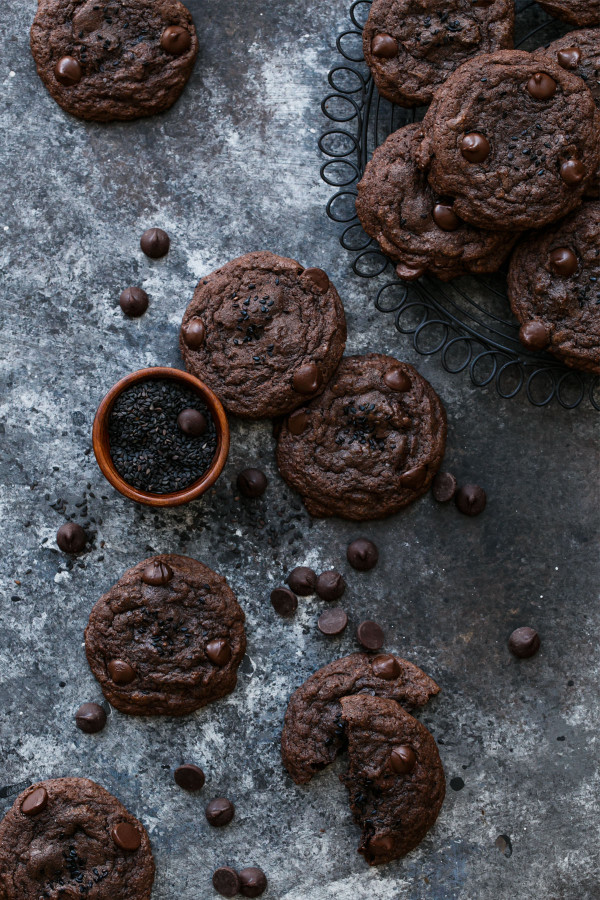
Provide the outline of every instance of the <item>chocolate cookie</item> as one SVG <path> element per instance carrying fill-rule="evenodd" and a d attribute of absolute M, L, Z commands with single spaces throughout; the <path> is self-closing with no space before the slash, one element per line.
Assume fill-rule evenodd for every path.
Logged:
<path fill-rule="evenodd" d="M 508 255 L 517 237 L 503 232 L 484 231 L 462 222 L 454 212 L 452 201 L 436 195 L 427 181 L 426 173 L 417 167 L 414 154 L 423 136 L 420 125 L 414 124 L 401 128 L 388 137 L 375 151 L 358 186 L 356 210 L 364 230 L 380 244 L 382 251 L 397 263 L 396 270 L 399 277 L 408 280 L 416 279 L 428 271 L 445 282 L 467 272 L 482 273 L 496 271 Z"/>
<path fill-rule="evenodd" d="M 117 799 L 91 780 L 80 778 L 58 778 L 33 785 L 21 793 L 0 824 L 0 900 L 73 900 L 81 898 L 96 900 L 150 900 L 155 868 L 147 833 L 143 826 Z"/>
<path fill-rule="evenodd" d="M 341 699 L 342 721 L 347 734 L 349 764 L 348 773 L 339 777 L 347 788 L 354 820 L 363 830 L 358 850 L 370 865 L 382 864 L 406 855 L 421 842 L 438 817 L 445 794 L 445 777 L 436 742 L 428 730 L 399 706 L 394 700 L 360 694 Z"/>
<path fill-rule="evenodd" d="M 545 52 L 557 61 L 559 65 L 582 78 L 585 82 L 593 97 L 597 108 L 600 109 L 600 28 L 570 32 L 549 45 Z M 600 169 L 586 191 L 586 195 L 596 198 L 600 197 Z"/>
<path fill-rule="evenodd" d="M 198 50 L 198 41 L 190 13 L 179 0 L 40 0 L 31 31 L 31 49 L 40 76 L 51 95 L 64 110 L 80 118 L 99 121 L 128 120 L 164 111 L 176 101 L 190 76 Z"/>
<path fill-rule="evenodd" d="M 299 492 L 309 512 L 315 516 L 324 517 L 336 515 L 353 520 L 366 520 L 390 515 L 425 493 L 442 461 L 446 436 L 446 420 L 444 408 L 432 387 L 412 366 L 380 353 L 344 358 L 323 395 L 287 418 L 279 435 L 276 457 L 280 472 L 289 485 Z"/>
<path fill-rule="evenodd" d="M 431 697 L 439 692 L 439 686 L 415 665 L 401 658 L 388 654 L 371 656 L 361 653 L 356 653 L 328 664 L 309 677 L 292 695 L 287 708 L 281 742 L 282 758 L 286 769 L 297 784 L 308 783 L 314 774 L 332 762 L 345 745 L 340 700 L 354 694 L 372 694 L 396 701 L 411 709 L 425 705 Z"/>
<path fill-rule="evenodd" d="M 520 337 L 524 344 L 534 349 L 547 349 L 569 366 L 600 374 L 600 202 L 589 201 L 573 214 L 555 226 L 530 235 L 518 245 L 511 260 L 508 281 L 508 292 L 512 310 L 521 324 Z"/>
<path fill-rule="evenodd" d="M 232 261 L 200 281 L 183 318 L 180 341 L 181 351 L 187 369 L 211 387 L 229 412 L 252 419 L 285 414 L 310 398 L 320 393 L 335 370 L 343 353 L 346 339 L 346 325 L 343 307 L 337 292 L 323 269 L 303 268 L 297 261 L 263 251 L 248 254 Z"/>
<path fill-rule="evenodd" d="M 549 13 L 563 21 L 579 27 L 586 26 L 600 25 L 600 8 L 598 4 L 598 0 L 538 0 L 539 5 Z"/>
<path fill-rule="evenodd" d="M 424 169 L 430 167 L 429 178 L 432 187 L 440 194 L 455 197 L 453 210 L 461 218 L 480 227 L 511 231 L 538 228 L 563 216 L 578 206 L 600 163 L 600 145 L 596 136 L 600 120 L 591 94 L 583 81 L 550 58 L 524 52 L 506 50 L 482 56 L 461 66 L 438 92 L 423 121 L 424 138 L 417 153 L 417 163 Z"/>
<path fill-rule="evenodd" d="M 198 561 L 178 555 L 163 555 L 148 559 L 131 568 L 93 607 L 85 633 L 86 652 L 89 664 L 107 700 L 120 711 L 136 715 L 184 715 L 228 694 L 235 688 L 238 668 L 245 651 L 244 614 L 225 579 Z"/>
<path fill-rule="evenodd" d="M 419 0 L 374 0 L 363 33 L 363 53 L 380 94 L 400 106 L 408 107 L 430 103 L 435 92 L 458 66 L 477 54 L 513 46 L 514 8 L 512 0 L 428 0 L 427 4 Z"/>

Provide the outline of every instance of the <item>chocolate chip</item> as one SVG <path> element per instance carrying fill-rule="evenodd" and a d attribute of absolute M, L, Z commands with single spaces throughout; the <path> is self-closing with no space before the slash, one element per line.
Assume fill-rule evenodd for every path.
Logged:
<path fill-rule="evenodd" d="M 400 745 L 392 749 L 390 756 L 390 764 L 393 771 L 398 774 L 407 774 L 413 771 L 416 764 L 416 756 L 414 750 L 409 745 Z"/>
<path fill-rule="evenodd" d="M 455 503 L 459 511 L 464 514 L 470 516 L 476 516 L 483 512 L 486 506 L 486 493 L 484 489 L 477 485 L 473 484 L 465 484 L 458 489 L 455 496 Z"/>
<path fill-rule="evenodd" d="M 320 374 L 317 366 L 313 363 L 309 363 L 301 366 L 294 372 L 292 380 L 293 387 L 296 392 L 303 394 L 312 394 L 320 387 Z"/>
<path fill-rule="evenodd" d="M 155 259 L 161 258 L 168 253 L 170 245 L 170 239 L 167 233 L 161 229 L 157 228 L 150 228 L 144 232 L 140 240 L 140 245 L 143 252 L 149 257 Z"/>
<path fill-rule="evenodd" d="M 289 431 L 292 435 L 297 436 L 304 432 L 308 424 L 308 416 L 305 410 L 297 410 L 288 417 L 287 423 Z"/>
<path fill-rule="evenodd" d="M 191 36 L 189 31 L 185 28 L 178 26 L 168 26 L 163 32 L 160 42 L 161 47 L 167 52 L 174 55 L 181 55 L 190 49 L 191 43 Z"/>
<path fill-rule="evenodd" d="M 66 553 L 75 554 L 84 550 L 87 542 L 87 536 L 83 528 L 79 525 L 73 522 L 69 522 L 62 525 L 57 532 L 56 539 L 59 549 Z"/>
<path fill-rule="evenodd" d="M 367 649 L 373 651 L 378 650 L 383 646 L 385 637 L 382 628 L 376 622 L 369 620 L 361 622 L 357 629 L 357 638 L 361 645 Z"/>
<path fill-rule="evenodd" d="M 182 337 L 187 346 L 191 349 L 196 350 L 200 348 L 204 344 L 206 336 L 206 329 L 201 319 L 194 317 L 186 325 L 182 326 Z"/>
<path fill-rule="evenodd" d="M 489 142 L 485 136 L 476 132 L 472 132 L 463 136 L 460 145 L 461 152 L 464 158 L 473 163 L 481 163 L 487 158 L 490 152 L 490 146 Z"/>
<path fill-rule="evenodd" d="M 434 221 L 442 230 L 450 232 L 457 230 L 462 223 L 460 219 L 453 210 L 452 205 L 441 203 L 437 203 L 434 207 L 432 213 L 432 217 Z"/>
<path fill-rule="evenodd" d="M 455 495 L 457 487 L 457 481 L 454 475 L 449 472 L 438 472 L 434 478 L 432 484 L 432 492 L 435 500 L 441 503 L 445 503 L 451 500 Z"/>
<path fill-rule="evenodd" d="M 219 867 L 213 874 L 212 881 L 214 889 L 222 896 L 229 898 L 235 897 L 240 892 L 240 881 L 237 873 L 232 867 Z"/>
<path fill-rule="evenodd" d="M 347 625 L 348 621 L 347 615 L 341 607 L 334 608 L 325 610 L 318 619 L 318 627 L 321 632 L 326 635 L 337 635 L 343 632 Z"/>
<path fill-rule="evenodd" d="M 302 566 L 298 566 L 291 571 L 287 578 L 287 583 L 290 588 L 296 595 L 304 597 L 315 593 L 317 577 L 314 571 L 308 567 Z"/>
<path fill-rule="evenodd" d="M 553 272 L 559 276 L 566 277 L 574 273 L 578 267 L 578 260 L 576 254 L 568 248 L 561 247 L 553 250 L 550 254 L 550 266 Z"/>
<path fill-rule="evenodd" d="M 240 891 L 243 896 L 252 898 L 257 897 L 263 894 L 267 887 L 267 879 L 265 874 L 260 868 L 254 867 L 248 867 L 243 869 L 239 872 L 240 886 Z"/>
<path fill-rule="evenodd" d="M 371 664 L 374 675 L 385 680 L 392 680 L 398 677 L 401 672 L 400 664 L 394 656 L 390 654 L 380 654 L 373 659 Z"/>
<path fill-rule="evenodd" d="M 556 82 L 548 75 L 544 73 L 536 73 L 527 81 L 527 90 L 532 97 L 539 100 L 545 100 L 549 99 L 555 94 L 557 87 Z"/>
<path fill-rule="evenodd" d="M 138 849 L 141 844 L 141 836 L 137 828 L 130 824 L 125 822 L 114 824 L 111 830 L 111 835 L 114 842 L 120 849 L 132 852 Z"/>
<path fill-rule="evenodd" d="M 315 593 L 323 600 L 331 602 L 340 598 L 344 593 L 346 586 L 345 582 L 341 574 L 333 569 L 322 573 L 317 577 L 315 588 Z"/>
<path fill-rule="evenodd" d="M 198 766 L 194 764 L 183 764 L 175 769 L 174 774 L 174 780 L 179 787 L 192 792 L 201 790 L 205 782 L 205 775 L 202 769 Z"/>
<path fill-rule="evenodd" d="M 326 272 L 319 268 L 311 268 L 304 269 L 304 276 L 311 280 L 321 293 L 325 293 L 329 290 L 330 284 L 329 278 Z"/>
<path fill-rule="evenodd" d="M 276 612 L 283 617 L 289 617 L 293 616 L 297 609 L 298 603 L 296 595 L 290 589 L 283 587 L 279 587 L 272 591 L 270 597 L 272 605 Z"/>
<path fill-rule="evenodd" d="M 369 850 L 376 855 L 389 854 L 394 850 L 394 841 L 391 835 L 384 834 L 382 835 L 376 835 L 370 839 L 368 846 Z"/>
<path fill-rule="evenodd" d="M 230 661 L 232 654 L 231 648 L 227 641 L 222 639 L 217 639 L 208 643 L 206 647 L 206 654 L 209 660 L 215 665 L 221 667 L 225 666 Z"/>
<path fill-rule="evenodd" d="M 397 274 L 400 279 L 411 281 L 419 278 L 426 272 L 426 266 L 417 267 L 408 265 L 404 263 L 398 263 L 395 268 Z"/>
<path fill-rule="evenodd" d="M 412 386 L 410 378 L 402 369 L 396 367 L 386 371 L 383 380 L 387 387 L 396 392 L 407 392 Z"/>
<path fill-rule="evenodd" d="M 586 174 L 586 170 L 584 165 L 580 160 L 574 159 L 570 159 L 562 162 L 560 169 L 560 174 L 563 180 L 567 185 L 572 186 L 579 184 L 582 181 Z"/>
<path fill-rule="evenodd" d="M 365 538 L 357 538 L 348 545 L 347 550 L 347 559 L 350 565 L 355 569 L 359 571 L 368 571 L 375 567 L 378 561 L 379 555 L 376 545 L 371 541 Z"/>
<path fill-rule="evenodd" d="M 418 466 L 404 472 L 400 477 L 399 482 L 401 486 L 413 489 L 417 489 L 422 486 L 426 478 L 428 470 L 426 466 Z"/>
<path fill-rule="evenodd" d="M 148 307 L 149 298 L 146 292 L 142 289 L 134 286 L 126 288 L 121 294 L 119 300 L 120 306 L 123 312 L 130 317 L 139 317 L 145 313 Z"/>
<path fill-rule="evenodd" d="M 165 586 L 173 577 L 173 571 L 170 566 L 161 560 L 155 559 L 143 570 L 140 577 L 145 584 L 152 586 Z"/>
<path fill-rule="evenodd" d="M 221 827 L 225 826 L 231 822 L 234 816 L 235 810 L 234 804 L 228 798 L 215 798 L 208 803 L 205 812 L 206 818 L 210 825 L 214 827 Z"/>
<path fill-rule="evenodd" d="M 383 58 L 392 58 L 396 56 L 398 51 L 398 43 L 396 39 L 390 35 L 385 33 L 376 35 L 372 40 L 371 49 L 373 55 Z"/>
<path fill-rule="evenodd" d="M 106 726 L 107 716 L 105 711 L 98 703 L 83 703 L 75 714 L 75 719 L 77 727 L 86 734 L 94 734 L 99 732 Z"/>
<path fill-rule="evenodd" d="M 534 319 L 521 325 L 519 332 L 519 338 L 524 345 L 532 349 L 543 349 L 548 346 L 549 340 L 549 333 L 548 328 L 545 323 L 538 319 Z"/>
<path fill-rule="evenodd" d="M 508 645 L 511 652 L 518 658 L 528 658 L 536 654 L 540 648 L 541 642 L 538 633 L 530 627 L 520 627 L 513 631 L 509 638 Z"/>
<path fill-rule="evenodd" d="M 560 66 L 566 69 L 574 69 L 578 67 L 581 59 L 581 51 L 576 47 L 572 47 L 570 48 L 566 48 L 557 52 L 557 60 Z"/>
<path fill-rule="evenodd" d="M 244 497 L 251 498 L 256 498 L 263 495 L 268 485 L 268 480 L 265 474 L 261 470 L 254 468 L 247 468 L 240 472 L 237 478 L 237 486 Z"/>
<path fill-rule="evenodd" d="M 82 77 L 82 71 L 80 63 L 74 58 L 69 56 L 64 56 L 56 64 L 54 71 L 55 76 L 58 82 L 63 86 L 70 87 L 79 83 Z"/>
<path fill-rule="evenodd" d="M 115 684 L 124 685 L 131 683 L 135 677 L 134 669 L 125 661 L 117 659 L 109 661 L 107 669 L 110 677 Z"/>
<path fill-rule="evenodd" d="M 21 807 L 21 812 L 27 816 L 35 816 L 39 814 L 47 807 L 48 801 L 48 795 L 46 789 L 42 787 L 36 789 L 26 796 L 22 802 Z"/>
<path fill-rule="evenodd" d="M 185 434 L 192 437 L 197 437 L 205 433 L 208 427 L 208 421 L 202 412 L 192 408 L 186 408 L 180 412 L 177 419 L 177 423 L 180 430 Z"/>

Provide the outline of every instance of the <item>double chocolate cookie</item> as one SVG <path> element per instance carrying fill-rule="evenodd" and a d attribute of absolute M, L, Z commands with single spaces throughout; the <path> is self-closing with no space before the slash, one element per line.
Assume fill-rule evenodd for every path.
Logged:
<path fill-rule="evenodd" d="M 298 262 L 263 251 L 248 254 L 232 261 L 201 280 L 183 317 L 180 344 L 186 368 L 213 389 L 229 412 L 249 418 L 258 418 L 283 415 L 321 392 L 338 365 L 345 347 L 346 325 L 342 303 L 336 290 L 323 269 L 302 267 Z"/>
<path fill-rule="evenodd" d="M 482 55 L 462 65 L 437 93 L 423 121 L 424 138 L 417 153 L 417 163 L 429 173 L 430 184 L 441 195 L 454 197 L 453 211 L 462 219 L 480 227 L 509 231 L 538 228 L 563 216 L 578 206 L 597 170 L 600 159 L 600 146 L 597 135 L 600 120 L 591 93 L 583 81 L 551 58 L 519 51 L 506 50 Z"/>
<path fill-rule="evenodd" d="M 235 688 L 238 668 L 245 651 L 244 614 L 225 579 L 198 561 L 178 555 L 162 555 L 143 561 L 129 570 L 93 607 L 85 633 L 86 652 L 89 664 L 108 701 L 120 711 L 135 715 L 184 715 L 228 694 Z"/>
<path fill-rule="evenodd" d="M 190 13 L 179 0 L 40 0 L 31 31 L 31 48 L 38 72 L 51 95 L 64 110 L 81 118 L 100 121 L 133 119 L 164 111 L 176 101 L 190 76 L 198 50 L 198 41 Z"/>
<path fill-rule="evenodd" d="M 431 697 L 439 692 L 439 686 L 414 664 L 390 654 L 382 654 L 372 657 L 362 653 L 356 653 L 326 665 L 311 676 L 292 695 L 287 708 L 281 742 L 282 758 L 286 769 L 297 784 L 308 783 L 314 774 L 331 763 L 345 746 L 344 727 L 340 702 L 342 698 L 357 694 L 369 694 L 395 701 L 411 709 L 425 705 Z"/>
<path fill-rule="evenodd" d="M 531 235 L 518 245 L 511 260 L 508 281 L 508 291 L 512 309 L 521 324 L 520 337 L 525 345 L 534 349 L 547 349 L 568 365 L 600 375 L 600 202 L 590 201 L 556 226 Z"/>
<path fill-rule="evenodd" d="M 117 799 L 91 780 L 80 778 L 60 778 L 35 784 L 21 793 L 0 824 L 0 900 L 79 900 L 83 898 L 94 900 L 150 900 L 155 868 L 147 833 L 143 826 Z"/>
<path fill-rule="evenodd" d="M 337 516 L 354 520 L 374 519 L 394 513 L 426 492 L 442 461 L 446 437 L 446 420 L 444 408 L 432 387 L 413 367 L 388 356 L 371 354 L 344 358 L 334 376 L 322 395 L 288 417 L 281 428 L 276 454 L 277 464 L 285 481 L 300 493 L 309 512 L 316 517 Z"/>
<path fill-rule="evenodd" d="M 400 278 L 412 281 L 428 271 L 445 282 L 466 272 L 483 273 L 496 271 L 508 255 L 517 237 L 503 232 L 484 231 L 462 221 L 455 213 L 452 201 L 436 195 L 428 183 L 427 176 L 416 164 L 415 153 L 423 136 L 420 125 L 414 124 L 401 128 L 388 137 L 375 151 L 358 186 L 356 210 L 364 230 L 380 244 L 382 250 L 397 264 L 396 270 Z"/>
<path fill-rule="evenodd" d="M 393 700 L 364 694 L 341 698 L 342 720 L 347 735 L 349 767 L 347 773 L 339 777 L 348 789 L 351 809 L 356 823 L 363 829 L 359 849 L 370 865 L 382 864 L 406 855 L 421 842 L 438 817 L 445 794 L 445 777 L 436 742 L 428 730 Z"/>
<path fill-rule="evenodd" d="M 552 15 L 577 27 L 600 25 L 600 7 L 597 0 L 538 0 L 540 6 Z"/>
<path fill-rule="evenodd" d="M 511 0 L 428 0 L 427 4 L 419 0 L 374 0 L 363 33 L 363 53 L 380 94 L 399 105 L 408 107 L 430 103 L 435 92 L 458 66 L 477 54 L 513 46 L 514 7 Z"/>

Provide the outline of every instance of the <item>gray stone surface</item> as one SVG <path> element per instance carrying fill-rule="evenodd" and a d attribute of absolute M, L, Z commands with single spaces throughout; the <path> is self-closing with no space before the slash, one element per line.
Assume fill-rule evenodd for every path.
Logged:
<path fill-rule="evenodd" d="M 374 311 L 372 285 L 353 276 L 323 207 L 329 193 L 318 177 L 319 104 L 335 53 L 334 37 L 348 21 L 345 0 L 306 3 L 190 2 L 202 47 L 193 78 L 179 103 L 163 117 L 125 125 L 97 126 L 70 119 L 52 102 L 36 75 L 27 44 L 34 3 L 14 0 L 3 7 L 4 51 L 0 62 L 3 194 L 0 228 L 2 280 L 0 545 L 4 574 L 0 599 L 0 813 L 31 780 L 62 775 L 88 775 L 113 792 L 148 826 L 158 866 L 153 900 L 212 900 L 211 872 L 219 864 L 263 866 L 270 879 L 269 897 L 281 900 L 422 900 L 511 900 L 532 894 L 553 900 L 598 898 L 599 714 L 598 417 L 590 410 L 533 409 L 523 397 L 509 402 L 443 372 L 438 358 L 419 358 L 386 317 Z M 449 413 L 448 468 L 487 487 L 489 502 L 483 517 L 469 520 L 427 498 L 390 520 L 360 527 L 340 521 L 312 522 L 276 473 L 269 424 L 232 423 L 232 451 L 226 471 L 211 494 L 187 509 L 156 512 L 130 504 L 106 485 L 90 453 L 92 417 L 99 400 L 117 378 L 146 364 L 179 364 L 177 326 L 199 276 L 240 253 L 264 247 L 328 269 L 347 305 L 350 351 L 389 351 L 416 364 L 442 395 Z M 440 683 L 443 692 L 421 715 L 438 740 L 450 787 L 438 824 L 418 850 L 401 862 L 371 871 L 355 852 L 358 836 L 334 770 L 322 774 L 308 787 L 296 788 L 282 770 L 277 745 L 288 694 L 319 665 L 354 649 L 353 628 L 365 616 L 377 618 L 386 629 L 388 647 L 418 663 Z M 248 651 L 234 695 L 185 719 L 144 720 L 110 711 L 107 729 L 96 737 L 77 731 L 72 716 L 81 701 L 102 699 L 85 659 L 82 638 L 90 607 L 127 567 L 156 550 L 195 555 L 228 577 L 248 615 Z M 343 637 L 327 641 L 314 627 L 322 603 L 301 599 L 297 618 L 289 624 L 275 617 L 267 597 L 289 568 L 304 563 L 345 572 L 351 625 Z M 92 551 L 72 561 L 56 550 L 55 532 L 66 517 L 84 523 L 93 537 Z M 370 574 L 353 573 L 345 563 L 345 544 L 362 532 L 380 544 L 381 564 Z M 239 468 L 262 465 L 271 479 L 266 496 L 256 502 L 241 500 L 231 486 Z M 512 628 L 526 623 L 540 629 L 541 653 L 529 662 L 511 659 L 505 643 Z M 175 786 L 171 771 L 182 759 L 202 764 L 208 779 L 201 796 L 188 796 Z M 129 284 L 141 284 L 151 296 L 149 311 L 140 321 L 125 320 L 118 307 L 119 292 Z M 237 817 L 227 829 L 211 830 L 202 814 L 209 797 L 224 794 L 236 801 Z M 155 224 L 173 236 L 168 258 L 152 263 L 139 250 L 139 234 Z"/>

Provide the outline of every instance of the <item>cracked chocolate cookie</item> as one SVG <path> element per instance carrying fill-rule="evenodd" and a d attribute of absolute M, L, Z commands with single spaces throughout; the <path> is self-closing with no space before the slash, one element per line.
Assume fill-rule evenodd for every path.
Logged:
<path fill-rule="evenodd" d="M 440 400 L 430 384 L 410 365 L 379 353 L 344 358 L 324 393 L 286 419 L 279 434 L 276 457 L 278 467 L 285 481 L 300 494 L 311 515 L 321 517 L 336 516 L 356 520 L 374 519 L 393 514 L 426 492 L 442 461 L 446 437 L 446 415 Z"/>
<path fill-rule="evenodd" d="M 99 121 L 128 120 L 164 111 L 177 100 L 191 74 L 198 49 L 198 42 L 191 15 L 179 0 L 40 0 L 31 31 L 31 49 L 40 76 L 52 97 L 65 111 L 80 118 Z"/>
<path fill-rule="evenodd" d="M 146 560 L 131 568 L 93 607 L 85 633 L 85 643 L 88 662 L 107 700 L 120 711 L 134 715 L 185 715 L 232 692 L 237 682 L 237 670 L 245 651 L 244 614 L 225 579 L 198 561 L 178 555 L 161 555 Z"/>
<path fill-rule="evenodd" d="M 418 164 L 429 172 L 429 182 L 438 194 L 454 197 L 453 211 L 462 219 L 480 227 L 510 231 L 538 228 L 563 216 L 578 206 L 598 168 L 600 153 L 597 131 L 600 120 L 591 93 L 582 80 L 550 58 L 524 52 L 507 50 L 481 56 L 462 65 L 438 92 L 423 121 L 424 138 L 416 155 Z"/>
<path fill-rule="evenodd" d="M 213 389 L 229 412 L 252 419 L 285 414 L 320 393 L 335 370 L 343 354 L 346 338 L 346 325 L 343 307 L 337 291 L 323 270 L 316 268 L 305 268 L 296 261 L 263 251 L 248 254 L 232 261 L 201 280 L 183 317 L 180 345 L 186 368 Z"/>
<path fill-rule="evenodd" d="M 20 794 L 0 824 L 0 900 L 107 900 L 150 900 L 155 868 L 147 833 L 142 824 L 113 796 L 93 781 L 83 778 L 59 778 L 32 785 Z"/>
<path fill-rule="evenodd" d="M 513 46 L 514 10 L 512 0 L 426 0 L 374 0 L 363 33 L 363 53 L 380 94 L 398 105 L 408 107 L 430 103 L 435 92 L 458 66 L 477 54 Z"/>
<path fill-rule="evenodd" d="M 331 763 L 345 746 L 345 741 L 340 702 L 343 697 L 355 694 L 371 694 L 394 700 L 411 709 L 425 705 L 431 697 L 439 692 L 439 686 L 416 665 L 386 652 L 373 657 L 362 653 L 355 653 L 324 666 L 307 679 L 291 697 L 286 711 L 281 743 L 282 758 L 286 769 L 297 784 L 307 783 L 319 771 Z"/>
<path fill-rule="evenodd" d="M 402 127 L 388 137 L 375 151 L 358 186 L 356 210 L 364 230 L 378 242 L 383 252 L 397 263 L 396 270 L 400 279 L 413 280 L 428 272 L 446 281 L 465 273 L 483 273 L 496 271 L 508 255 L 518 236 L 502 232 L 484 231 L 461 221 L 454 211 L 452 200 L 437 196 L 428 183 L 426 174 L 416 166 L 415 152 L 423 136 L 419 124 Z"/>
<path fill-rule="evenodd" d="M 553 16 L 570 24 L 578 27 L 600 25 L 600 7 L 597 0 L 538 0 L 540 6 Z"/>
<path fill-rule="evenodd" d="M 342 722 L 347 735 L 349 766 L 347 773 L 339 777 L 348 790 L 351 810 L 355 821 L 363 830 L 358 850 L 371 866 L 381 864 L 406 855 L 421 842 L 438 817 L 445 794 L 445 777 L 436 742 L 428 730 L 399 706 L 394 700 L 362 694 L 341 698 Z"/>
<path fill-rule="evenodd" d="M 600 202 L 589 201 L 583 204 L 581 208 L 555 226 L 530 235 L 518 245 L 511 260 L 508 279 L 508 292 L 513 312 L 521 324 L 520 337 L 525 345 L 534 349 L 547 349 L 569 366 L 600 374 Z"/>

